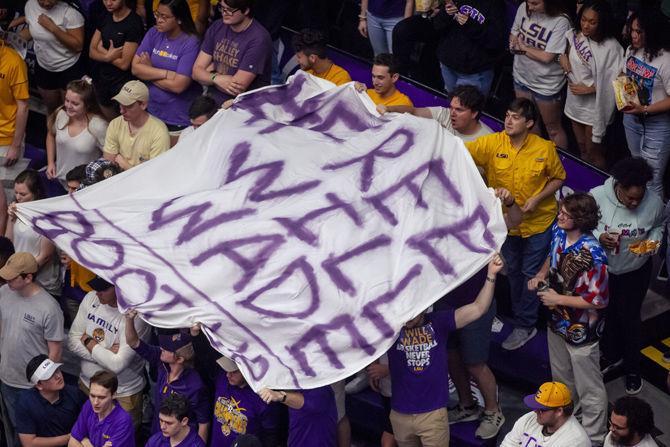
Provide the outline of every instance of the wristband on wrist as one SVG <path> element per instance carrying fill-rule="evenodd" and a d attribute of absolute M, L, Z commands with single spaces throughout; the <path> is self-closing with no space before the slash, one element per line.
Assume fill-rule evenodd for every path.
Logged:
<path fill-rule="evenodd" d="M 284 403 L 285 403 L 287 398 L 287 393 L 283 391 L 281 392 L 283 396 L 282 397 L 281 401 L 279 402 Z"/>
<path fill-rule="evenodd" d="M 212 72 L 211 76 L 211 80 L 213 83 L 215 79 L 218 74 L 218 72 L 214 71 L 215 72 Z"/>
<path fill-rule="evenodd" d="M 361 20 L 366 20 L 367 18 L 368 17 L 364 14 L 360 14 L 359 16 L 358 14 L 358 18 Z"/>
<path fill-rule="evenodd" d="M 496 278 L 494 276 L 493 278 L 489 276 L 486 276 L 486 281 L 491 282 L 489 283 L 494 283 L 496 282 Z"/>

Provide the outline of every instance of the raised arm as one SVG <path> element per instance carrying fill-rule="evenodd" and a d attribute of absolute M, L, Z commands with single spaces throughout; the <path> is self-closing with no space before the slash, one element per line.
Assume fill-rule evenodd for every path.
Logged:
<path fill-rule="evenodd" d="M 140 342 L 140 338 L 134 325 L 135 318 L 137 317 L 137 311 L 133 309 L 129 309 L 124 315 L 126 319 L 125 330 L 125 335 L 127 344 L 132 348 L 135 349 L 139 346 Z"/>
<path fill-rule="evenodd" d="M 472 303 L 459 307 L 455 312 L 455 319 L 456 327 L 460 329 L 475 320 L 479 318 L 489 309 L 494 293 L 496 278 L 497 273 L 502 269 L 503 265 L 502 257 L 496 253 L 489 263 L 486 279 L 482 288 L 476 298 Z"/>
<path fill-rule="evenodd" d="M 304 397 L 302 393 L 294 391 L 279 391 L 266 388 L 262 388 L 258 393 L 262 400 L 268 404 L 272 402 L 280 402 L 290 408 L 297 409 L 301 409 L 304 405 Z"/>

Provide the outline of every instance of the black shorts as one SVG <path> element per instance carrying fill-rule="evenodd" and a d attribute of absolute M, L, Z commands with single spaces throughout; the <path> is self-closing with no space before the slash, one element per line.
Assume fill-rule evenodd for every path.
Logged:
<path fill-rule="evenodd" d="M 125 83 L 133 79 L 134 78 L 130 77 L 115 81 L 111 81 L 103 79 L 94 79 L 94 85 L 97 99 L 100 105 L 108 107 L 117 107 L 117 103 L 111 99 L 118 94 Z"/>
<path fill-rule="evenodd" d="M 60 72 L 55 72 L 47 70 L 40 66 L 38 62 L 36 63 L 35 76 L 35 81 L 37 86 L 45 90 L 65 90 L 67 85 L 71 81 L 81 79 L 86 74 L 85 69 L 85 65 L 81 55 L 77 62 L 72 66 Z"/>

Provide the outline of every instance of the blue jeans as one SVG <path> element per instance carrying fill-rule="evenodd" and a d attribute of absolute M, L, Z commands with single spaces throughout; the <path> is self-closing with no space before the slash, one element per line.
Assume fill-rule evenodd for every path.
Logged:
<path fill-rule="evenodd" d="M 5 430 L 9 429 L 8 425 L 11 425 L 14 442 L 12 445 L 12 437 L 7 432 L 6 438 L 10 447 L 13 445 L 19 446 L 18 437 L 16 433 L 16 417 L 15 410 L 21 394 L 24 390 L 24 389 L 13 387 L 1 382 L 0 387 L 2 397 L 7 413 L 2 415 L 3 419 L 3 423 Z M 8 416 L 9 421 L 5 420 Z"/>
<path fill-rule="evenodd" d="M 458 72 L 441 63 L 440 64 L 441 72 L 444 83 L 444 87 L 447 93 L 452 93 L 457 86 L 464 85 L 472 85 L 478 88 L 484 96 L 488 96 L 493 81 L 494 73 L 494 69 L 487 70 L 477 73 L 467 74 Z"/>
<path fill-rule="evenodd" d="M 528 290 L 527 284 L 529 280 L 535 276 L 548 256 L 551 242 L 551 225 L 544 231 L 526 238 L 519 236 L 508 236 L 501 250 L 507 266 L 507 275 L 510 286 L 510 293 L 513 316 L 513 323 L 515 327 L 531 328 L 536 324 L 539 307 L 539 302 L 535 291 Z"/>
<path fill-rule="evenodd" d="M 369 12 L 367 12 L 367 22 L 368 36 L 375 55 L 382 53 L 392 53 L 392 35 L 393 29 L 397 23 L 401 21 L 403 17 L 380 18 L 373 15 Z"/>
<path fill-rule="evenodd" d="M 644 158 L 649 164 L 653 171 L 653 178 L 649 185 L 649 189 L 656 192 L 662 199 L 663 195 L 663 178 L 668 161 L 670 158 L 670 116 L 667 112 L 658 115 L 643 117 L 636 115 L 628 114 L 624 114 L 623 121 L 628 147 L 632 155 Z"/>

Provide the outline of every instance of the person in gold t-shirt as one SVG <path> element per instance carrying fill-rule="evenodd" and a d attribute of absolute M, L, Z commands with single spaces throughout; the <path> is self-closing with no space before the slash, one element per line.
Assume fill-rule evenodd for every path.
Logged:
<path fill-rule="evenodd" d="M 0 36 L 0 156 L 5 157 L 6 165 L 12 165 L 20 158 L 23 147 L 28 115 L 28 101 L 29 97 L 28 86 L 27 66 L 16 51 L 7 45 Z"/>
<path fill-rule="evenodd" d="M 327 55 L 327 43 L 324 34 L 315 30 L 305 29 L 300 34 L 296 35 L 293 42 L 295 49 L 297 59 L 301 69 L 312 75 L 332 82 L 338 86 L 352 81 L 352 79 L 347 71 L 334 63 Z"/>
<path fill-rule="evenodd" d="M 393 106 L 397 106 L 401 105 L 408 106 L 413 106 L 412 101 L 398 90 L 395 85 L 399 78 L 398 64 L 392 54 L 382 53 L 374 57 L 372 71 L 372 77 L 373 89 L 367 89 L 368 95 L 376 105 Z M 366 90 L 365 84 L 357 82 L 355 86 L 358 91 L 362 92 Z"/>

